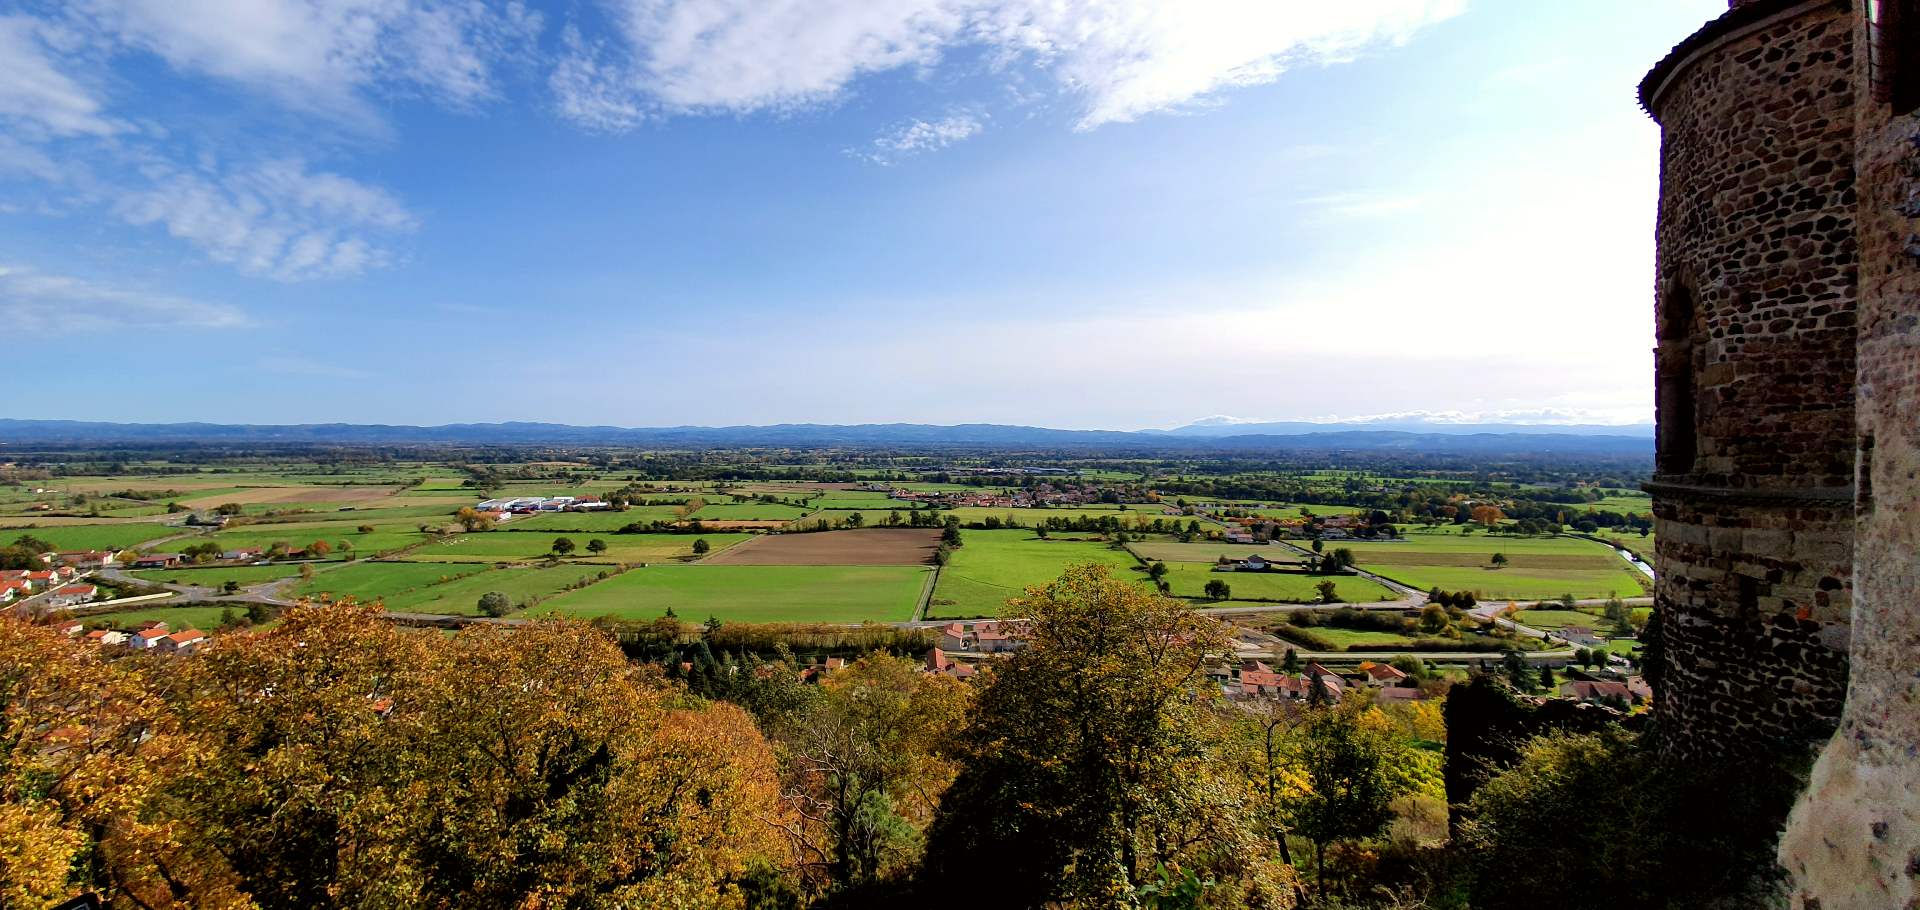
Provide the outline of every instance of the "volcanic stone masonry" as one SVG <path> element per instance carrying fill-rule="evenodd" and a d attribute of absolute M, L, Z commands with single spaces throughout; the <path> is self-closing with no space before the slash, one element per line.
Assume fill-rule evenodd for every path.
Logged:
<path fill-rule="evenodd" d="M 1654 482 L 1659 613 L 1666 658 L 1656 681 L 1659 746 L 1668 760 L 1732 764 L 1781 761 L 1826 742 L 1778 849 L 1791 886 L 1781 902 L 1808 909 L 1920 907 L 1920 459 L 1920 116 L 1920 0 L 1734 0 L 1729 11 L 1681 43 L 1641 84 L 1641 100 L 1663 130 L 1656 287 L 1658 447 Z"/>

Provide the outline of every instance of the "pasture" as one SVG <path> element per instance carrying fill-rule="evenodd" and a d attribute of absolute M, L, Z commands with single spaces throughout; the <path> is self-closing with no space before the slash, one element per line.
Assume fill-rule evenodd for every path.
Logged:
<path fill-rule="evenodd" d="M 966 618 L 997 615 L 1008 599 L 1022 597 L 1026 587 L 1045 584 L 1060 576 L 1067 566 L 1079 563 L 1093 563 L 1112 566 L 1116 577 L 1146 582 L 1146 573 L 1133 571 L 1139 562 L 1127 551 L 1113 549 L 1101 542 L 1080 540 L 1043 540 L 1024 530 L 963 531 L 963 546 L 953 552 L 949 564 L 942 568 L 927 618 Z"/>
<path fill-rule="evenodd" d="M 596 577 L 598 567 L 575 565 L 548 567 L 513 567 L 492 569 L 454 578 L 446 582 L 425 585 L 384 595 L 382 599 L 387 611 L 464 615 L 479 615 L 478 602 L 481 596 L 494 590 L 506 594 L 516 606 L 525 606 L 535 599 L 553 595 L 570 585 Z"/>
<path fill-rule="evenodd" d="M 1643 576 L 1605 545 L 1574 537 L 1533 538 L 1478 534 L 1413 532 L 1398 542 L 1328 541 L 1327 547 L 1352 549 L 1360 567 L 1417 588 L 1474 591 L 1484 599 L 1550 599 L 1566 592 L 1582 598 L 1641 596 Z M 1509 560 L 1505 567 L 1493 568 L 1490 557 L 1499 552 Z"/>
<path fill-rule="evenodd" d="M 209 540 L 226 550 L 256 547 L 266 549 L 282 542 L 293 549 L 301 549 L 316 541 L 324 541 L 334 549 L 328 558 L 335 560 L 366 556 L 410 546 L 429 539 L 408 522 L 375 523 L 348 519 L 337 521 L 310 521 L 254 524 L 171 542 L 166 547 L 172 549 Z M 373 527 L 372 532 L 360 532 L 361 525 Z M 343 541 L 351 545 L 351 551 L 338 546 Z"/>
<path fill-rule="evenodd" d="M 327 597 L 333 599 L 352 597 L 364 604 L 483 571 L 484 566 L 475 564 L 382 562 L 358 562 L 321 572 L 292 589 L 292 596 L 310 598 Z"/>
<path fill-rule="evenodd" d="M 218 588 L 231 579 L 244 587 L 292 577 L 299 575 L 300 563 L 284 563 L 267 566 L 224 566 L 132 571 L 127 574 L 144 581 Z"/>
<path fill-rule="evenodd" d="M 122 523 L 90 525 L 63 525 L 51 527 L 25 527 L 0 529 L 0 540 L 10 544 L 21 536 L 27 535 L 49 543 L 57 550 L 123 549 L 168 536 L 184 533 L 182 529 L 155 523 Z"/>
<path fill-rule="evenodd" d="M 693 558 L 692 546 L 696 540 L 705 539 L 714 553 L 749 539 L 750 535 L 738 533 L 679 534 L 657 533 L 633 534 L 590 534 L 502 530 L 458 535 L 414 549 L 404 556 L 407 560 L 430 562 L 489 562 L 532 561 L 548 558 L 555 540 L 564 536 L 575 544 L 572 560 L 599 563 L 626 563 L 655 562 Z M 603 541 L 609 549 L 599 554 L 588 553 L 587 547 L 594 538 Z"/>
<path fill-rule="evenodd" d="M 1243 559 L 1256 554 L 1268 559 L 1283 562 L 1299 562 L 1306 558 L 1297 550 L 1278 544 L 1258 546 L 1217 542 L 1201 543 L 1180 543 L 1171 539 L 1155 539 L 1128 544 L 1130 549 L 1144 559 L 1171 562 L 1213 562 L 1219 557 L 1224 556 L 1234 559 Z"/>
<path fill-rule="evenodd" d="M 710 503 L 692 514 L 689 519 L 706 522 L 749 521 L 790 521 L 806 514 L 809 510 L 792 505 L 749 502 L 745 503 Z"/>
<path fill-rule="evenodd" d="M 1204 588 L 1208 581 L 1218 580 L 1230 586 L 1230 599 L 1239 600 L 1303 603 L 1319 602 L 1317 586 L 1322 581 L 1333 580 L 1340 602 L 1359 603 L 1394 599 L 1392 592 L 1373 581 L 1352 575 L 1316 575 L 1303 572 L 1213 572 L 1211 563 L 1169 562 L 1166 578 L 1173 595 L 1198 600 L 1204 598 Z"/>
<path fill-rule="evenodd" d="M 928 565 L 939 542 L 941 531 L 937 529 L 874 528 L 868 529 L 769 535 L 759 536 L 703 560 L 704 565 Z"/>
<path fill-rule="evenodd" d="M 235 615 L 244 616 L 246 603 L 209 606 L 144 606 L 118 611 L 87 616 L 81 619 L 90 626 L 107 626 L 130 630 L 145 622 L 158 620 L 167 623 L 170 631 L 177 632 L 193 628 L 212 634 L 224 612 L 231 610 Z"/>
<path fill-rule="evenodd" d="M 1010 521 L 1021 527 L 1037 527 L 1053 517 L 1067 520 L 1115 518 L 1128 528 L 1133 528 L 1142 520 L 1149 522 L 1155 519 L 1178 521 L 1183 527 L 1192 517 L 1176 515 L 1172 510 L 1150 505 L 1132 505 L 1125 508 L 1116 507 L 1074 506 L 1051 508 L 1005 508 L 968 506 L 939 511 L 940 517 L 954 516 L 963 524 L 981 523 L 990 518 L 1006 522 Z"/>
<path fill-rule="evenodd" d="M 640 568 L 542 603 L 533 613 L 587 619 L 606 617 L 630 622 L 662 617 L 669 609 L 685 621 L 700 621 L 712 616 L 728 623 L 817 622 L 841 623 L 903 621 L 911 617 L 929 568 L 908 566 L 695 565 Z"/>
<path fill-rule="evenodd" d="M 631 507 L 622 511 L 556 512 L 514 517 L 498 526 L 501 530 L 527 531 L 531 530 L 550 531 L 610 533 L 631 523 L 649 524 L 656 521 L 671 522 L 677 520 L 676 507 L 669 505 Z"/>

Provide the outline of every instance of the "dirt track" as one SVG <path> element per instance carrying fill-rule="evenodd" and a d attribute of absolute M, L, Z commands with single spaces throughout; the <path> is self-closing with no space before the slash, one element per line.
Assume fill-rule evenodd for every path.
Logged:
<path fill-rule="evenodd" d="M 940 529 L 881 528 L 762 536 L 735 546 L 704 561 L 709 564 L 755 565 L 923 565 L 929 563 L 940 538 Z"/>

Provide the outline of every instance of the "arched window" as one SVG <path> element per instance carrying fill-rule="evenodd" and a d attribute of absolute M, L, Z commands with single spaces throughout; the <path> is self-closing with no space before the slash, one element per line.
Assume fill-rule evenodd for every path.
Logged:
<path fill-rule="evenodd" d="M 1874 102 L 1892 104 L 1896 115 L 1920 108 L 1920 46 L 1920 3 L 1915 0 L 1868 0 L 1866 7 L 1868 37 L 1869 75 Z"/>
<path fill-rule="evenodd" d="M 1697 387 L 1694 358 L 1696 319 L 1694 295 L 1688 287 L 1676 282 L 1668 288 L 1660 303 L 1657 336 L 1656 366 L 1657 408 L 1656 470 L 1663 474 L 1687 474 L 1693 472 L 1698 436 L 1696 403 Z"/>

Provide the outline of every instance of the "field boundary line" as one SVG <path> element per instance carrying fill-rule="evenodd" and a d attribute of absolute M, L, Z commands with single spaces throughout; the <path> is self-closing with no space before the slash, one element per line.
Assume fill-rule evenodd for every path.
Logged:
<path fill-rule="evenodd" d="M 914 610 L 910 616 L 908 622 L 919 622 L 924 620 L 925 612 L 929 607 L 941 571 L 943 567 L 935 564 L 928 573 L 928 577 L 916 602 Z"/>

